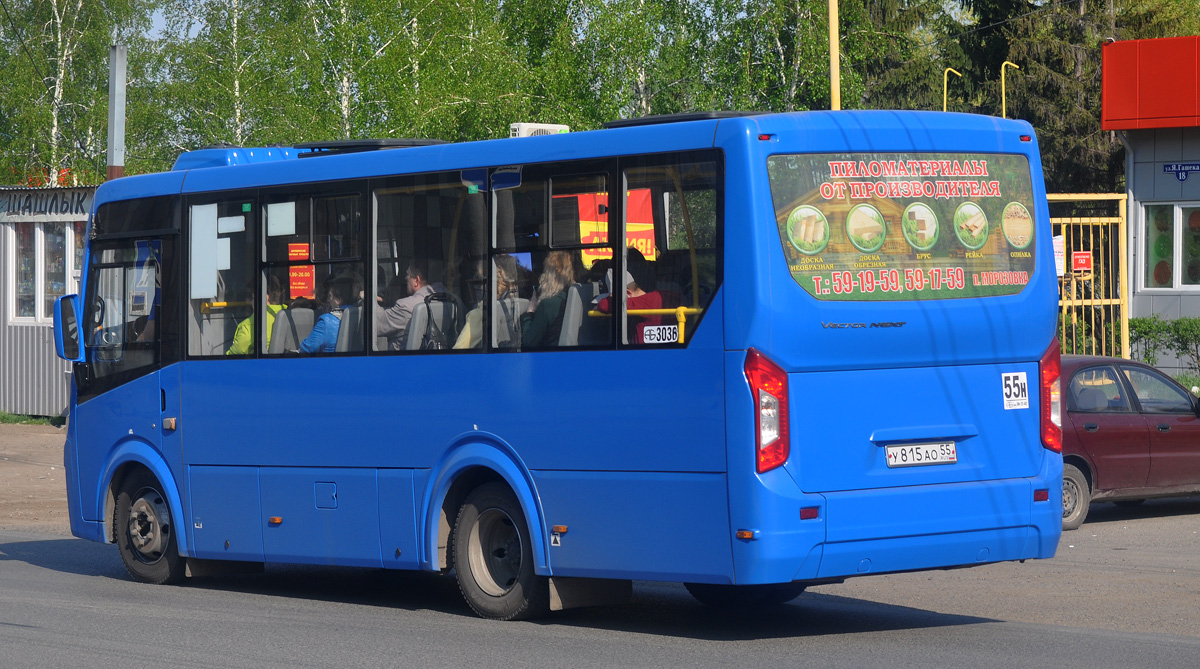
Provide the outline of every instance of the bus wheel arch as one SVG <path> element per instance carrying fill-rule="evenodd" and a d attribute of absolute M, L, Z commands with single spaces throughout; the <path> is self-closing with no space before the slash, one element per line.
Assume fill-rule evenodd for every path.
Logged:
<path fill-rule="evenodd" d="M 538 575 L 549 575 L 548 558 L 542 511 L 532 477 L 516 455 L 504 443 L 482 443 L 477 441 L 460 444 L 446 452 L 434 468 L 425 495 L 426 502 L 423 520 L 424 568 L 436 571 L 450 569 L 453 565 L 452 551 L 454 528 L 460 509 L 474 490 L 493 483 L 504 484 L 517 499 L 529 534 L 534 567 Z"/>
<path fill-rule="evenodd" d="M 185 528 L 182 500 L 169 466 L 163 461 L 156 450 L 144 443 L 131 441 L 122 444 L 110 458 L 98 488 L 103 496 L 100 502 L 101 520 L 105 525 L 103 536 L 108 543 L 116 543 L 119 525 L 115 522 L 119 495 L 127 478 L 142 470 L 157 481 L 170 511 L 172 524 L 180 531 L 173 533 L 179 555 L 188 555 L 190 549 Z"/>

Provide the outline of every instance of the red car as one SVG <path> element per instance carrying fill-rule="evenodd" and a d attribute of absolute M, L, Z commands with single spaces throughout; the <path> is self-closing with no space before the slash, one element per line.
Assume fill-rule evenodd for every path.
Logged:
<path fill-rule="evenodd" d="M 1062 356 L 1062 378 L 1066 411 L 1063 417 L 1063 529 L 1068 530 L 1080 527 L 1087 515 L 1091 501 L 1111 501 L 1123 504 L 1138 504 L 1147 498 L 1200 494 L 1200 403 L 1193 394 L 1163 373 L 1147 365 L 1123 359 L 1089 356 Z"/>

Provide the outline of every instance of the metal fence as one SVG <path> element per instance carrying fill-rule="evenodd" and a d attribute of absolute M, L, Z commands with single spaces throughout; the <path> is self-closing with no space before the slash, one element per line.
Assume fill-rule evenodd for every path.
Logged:
<path fill-rule="evenodd" d="M 1064 354 L 1084 354 L 1129 357 L 1129 314 L 1126 194 L 1049 194 L 1053 235 L 1062 239 L 1065 274 L 1059 278 L 1060 290 L 1058 334 Z"/>

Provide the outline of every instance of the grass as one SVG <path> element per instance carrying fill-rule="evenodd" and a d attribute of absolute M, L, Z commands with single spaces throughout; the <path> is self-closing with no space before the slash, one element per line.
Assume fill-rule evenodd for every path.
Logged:
<path fill-rule="evenodd" d="M 1175 374 L 1175 379 L 1186 388 L 1190 389 L 1193 387 L 1200 386 L 1200 375 L 1188 373 L 1181 373 L 1176 375 Z"/>
<path fill-rule="evenodd" d="M 61 417 L 48 417 L 13 414 L 6 412 L 0 411 L 0 424 L 19 424 L 42 425 L 48 425 L 60 427 L 65 423 L 65 419 Z"/>

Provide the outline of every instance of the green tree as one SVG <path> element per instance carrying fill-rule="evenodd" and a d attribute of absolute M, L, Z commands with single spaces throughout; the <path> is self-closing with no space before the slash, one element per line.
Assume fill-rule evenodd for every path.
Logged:
<path fill-rule="evenodd" d="M 95 183 L 104 177 L 107 108 L 108 50 L 113 42 L 136 44 L 149 25 L 152 3 L 135 0 L 106 0 L 98 3 L 79 0 L 7 0 L 0 15 L 0 68 L 5 74 L 0 80 L 0 146 L 5 164 L 5 180 L 14 183 L 69 185 Z"/>

